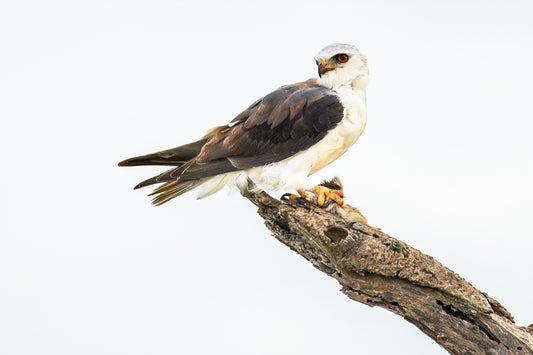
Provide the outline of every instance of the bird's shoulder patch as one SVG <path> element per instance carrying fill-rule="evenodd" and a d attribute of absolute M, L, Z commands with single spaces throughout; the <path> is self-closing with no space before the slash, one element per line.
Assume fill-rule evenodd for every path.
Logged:
<path fill-rule="evenodd" d="M 338 97 L 334 92 L 318 84 L 314 78 L 305 82 L 284 86 L 255 102 L 233 120 L 230 128 L 219 132 L 206 143 L 196 160 L 200 163 L 227 158 L 240 169 L 248 168 L 280 161 L 298 152 L 308 148 L 320 140 L 343 119 L 343 106 Z"/>

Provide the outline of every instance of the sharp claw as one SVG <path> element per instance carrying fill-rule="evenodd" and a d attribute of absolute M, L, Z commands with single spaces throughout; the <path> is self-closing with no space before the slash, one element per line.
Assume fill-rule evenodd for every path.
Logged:
<path fill-rule="evenodd" d="M 292 200 L 296 198 L 295 197 L 296 195 L 290 193 L 286 193 L 281 196 L 281 200 L 288 199 Z"/>
<path fill-rule="evenodd" d="M 302 198 L 307 199 L 311 196 L 304 190 L 296 190 L 298 191 L 298 195 L 290 193 L 283 194 L 281 197 L 282 199 L 286 199 L 295 200 L 299 198 Z"/>

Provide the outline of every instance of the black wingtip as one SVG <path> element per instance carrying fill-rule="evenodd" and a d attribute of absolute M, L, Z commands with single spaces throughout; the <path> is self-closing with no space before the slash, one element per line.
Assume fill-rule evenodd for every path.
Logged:
<path fill-rule="evenodd" d="M 119 162 L 118 165 L 120 167 L 136 166 L 143 165 L 148 165 L 150 164 L 146 164 L 146 162 L 141 159 L 144 157 L 136 157 L 127 159 L 124 160 Z"/>

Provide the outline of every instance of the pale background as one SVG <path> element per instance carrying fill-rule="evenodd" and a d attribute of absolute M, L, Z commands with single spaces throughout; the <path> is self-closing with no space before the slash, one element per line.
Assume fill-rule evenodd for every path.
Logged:
<path fill-rule="evenodd" d="M 344 180 L 348 203 L 360 207 L 372 224 L 435 258 L 505 305 L 521 326 L 533 323 L 533 122 L 533 1 L 262 1 L 184 2 L 174 1 L 5 1 L 0 6 L 1 225 L 0 234 L 0 354 L 445 354 L 430 338 L 396 315 L 353 302 L 339 292 L 340 286 L 269 235 L 252 205 L 238 194 L 219 193 L 199 202 L 192 193 L 154 209 L 145 196 L 150 190 L 131 191 L 134 184 L 164 169 L 116 167 L 120 159 L 176 146 L 198 138 L 211 126 L 225 124 L 256 99 L 283 84 L 304 80 L 317 74 L 312 55 L 331 42 L 353 42 L 369 57 L 368 128 L 350 152 L 312 178 L 339 176 Z"/>

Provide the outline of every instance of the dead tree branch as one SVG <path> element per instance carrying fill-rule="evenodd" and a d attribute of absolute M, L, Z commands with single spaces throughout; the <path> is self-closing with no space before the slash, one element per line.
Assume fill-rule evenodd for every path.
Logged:
<path fill-rule="evenodd" d="M 316 268 L 334 278 L 341 284 L 343 293 L 352 299 L 370 306 L 379 306 L 397 314 L 413 324 L 452 354 L 533 354 L 533 327 L 521 327 L 514 324 L 512 316 L 502 305 L 429 256 L 392 237 L 368 225 L 356 209 L 346 205 L 342 207 L 332 204 L 326 208 L 320 208 L 302 199 L 280 201 L 263 192 L 245 196 L 259 208 L 258 212 L 276 238 L 312 263 Z"/>

